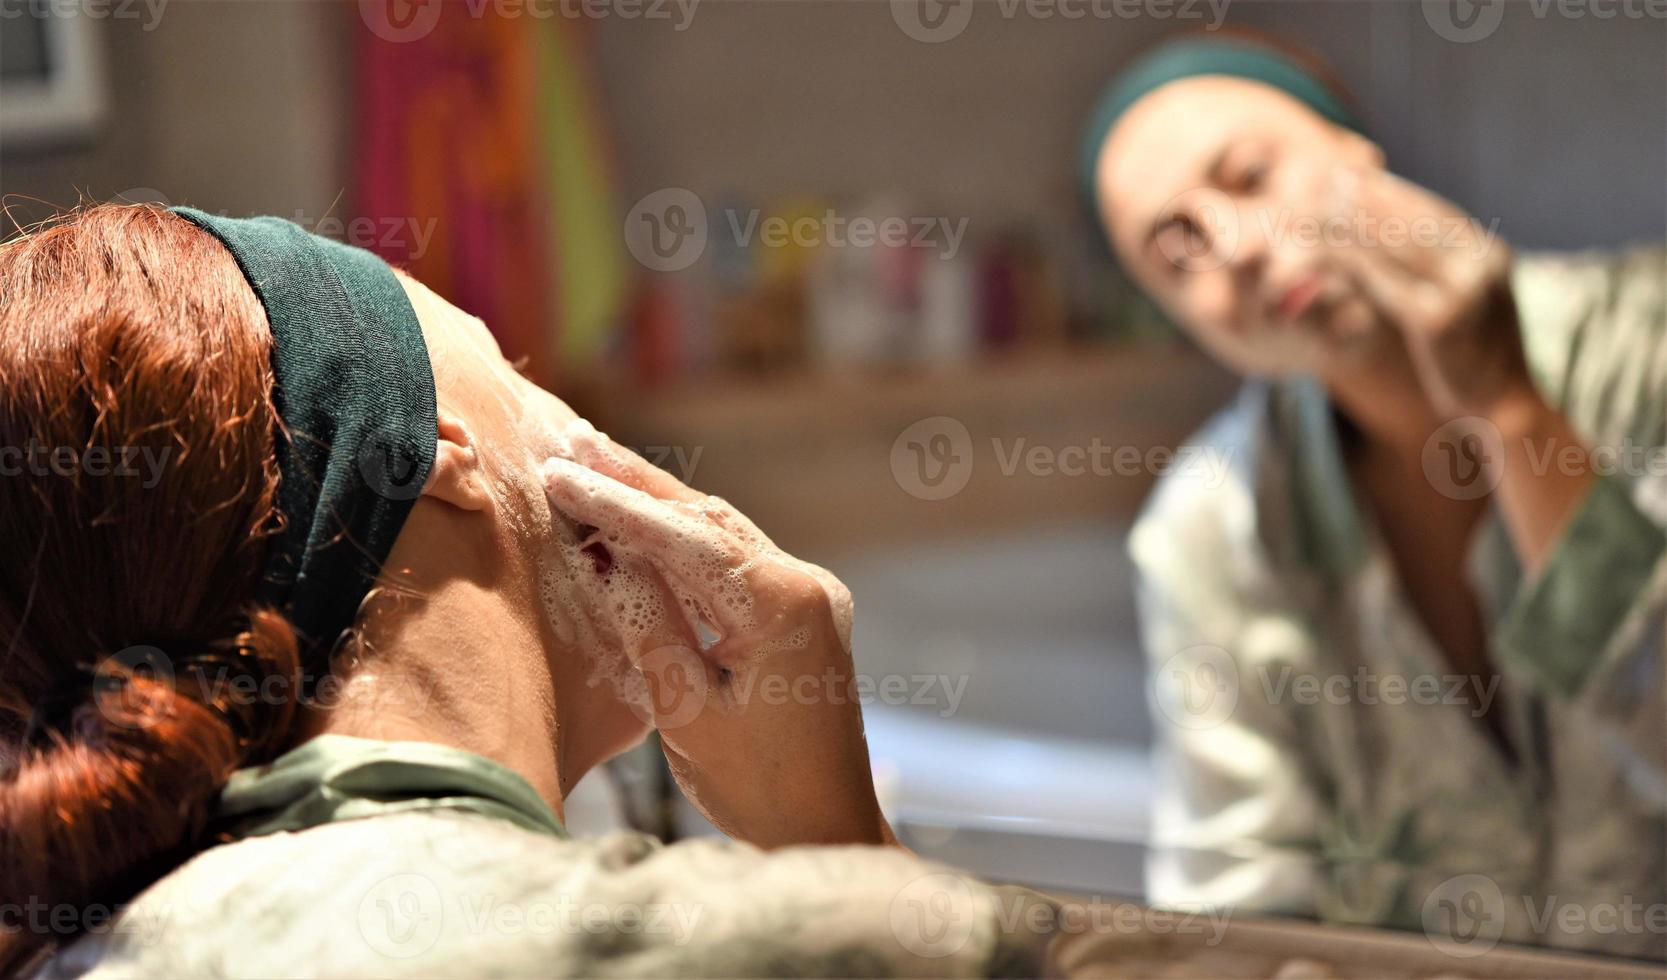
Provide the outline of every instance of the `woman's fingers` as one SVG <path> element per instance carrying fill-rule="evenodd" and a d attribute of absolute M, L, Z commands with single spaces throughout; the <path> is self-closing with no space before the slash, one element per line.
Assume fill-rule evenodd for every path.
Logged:
<path fill-rule="evenodd" d="M 610 478 L 663 500 L 677 503 L 690 513 L 700 516 L 726 529 L 748 544 L 776 551 L 780 550 L 769 537 L 748 518 L 723 498 L 696 491 L 581 419 L 570 425 L 566 433 L 578 462 Z"/>
<path fill-rule="evenodd" d="M 577 461 L 606 476 L 663 500 L 677 503 L 690 513 L 709 520 L 736 535 L 748 544 L 778 550 L 772 541 L 747 517 L 722 498 L 702 493 L 687 486 L 676 478 L 582 421 L 569 428 L 569 436 Z"/>
<path fill-rule="evenodd" d="M 837 637 L 844 648 L 850 651 L 853 620 L 853 605 L 851 595 L 841 580 L 828 570 L 797 558 L 781 549 L 748 517 L 723 498 L 715 496 L 705 496 L 700 503 L 684 505 L 696 510 L 706 519 L 723 527 L 748 547 L 769 557 L 768 567 L 775 571 L 767 574 L 763 565 L 755 570 L 755 579 L 771 574 L 778 578 L 789 578 L 795 573 L 803 575 L 816 584 L 833 618 Z"/>
<path fill-rule="evenodd" d="M 704 655 L 715 663 L 732 665 L 779 650 L 792 630 L 765 626 L 775 617 L 757 615 L 758 609 L 792 612 L 785 618 L 796 623 L 808 612 L 825 609 L 832 617 L 836 640 L 849 651 L 852 631 L 852 605 L 849 592 L 832 573 L 783 553 L 746 517 L 722 499 L 694 493 L 694 500 L 664 500 L 573 461 L 556 458 L 546 461 L 543 476 L 551 505 L 578 522 L 598 528 L 597 543 L 617 553 L 616 560 L 648 563 L 666 588 L 673 615 L 683 621 Z"/>
<path fill-rule="evenodd" d="M 1449 203 L 1421 187 L 1375 167 L 1356 174 L 1358 218 L 1354 246 L 1376 250 L 1382 258 L 1412 278 L 1428 280 L 1440 277 L 1442 259 L 1439 246 L 1451 235 L 1453 224 L 1466 217 Z"/>
<path fill-rule="evenodd" d="M 1359 176 L 1362 213 L 1373 217 L 1376 232 L 1355 248 L 1371 251 L 1414 280 L 1460 296 L 1474 295 L 1508 263 L 1508 248 L 1482 228 L 1482 224 L 1449 201 L 1423 187 L 1387 171 L 1375 170 Z"/>
<path fill-rule="evenodd" d="M 1419 325 L 1430 311 L 1438 306 L 1441 287 L 1435 282 L 1411 273 L 1399 264 L 1389 261 L 1379 248 L 1371 244 L 1356 242 L 1333 249 L 1331 254 L 1334 260 L 1378 316 L 1393 326 L 1402 329 Z"/>
<path fill-rule="evenodd" d="M 599 581 L 598 606 L 622 644 L 631 668 L 612 675 L 619 697 L 644 722 L 666 733 L 696 723 L 712 702 L 723 703 L 727 696 L 726 672 L 703 649 L 704 617 L 701 600 L 683 600 L 652 552 L 662 532 L 651 530 L 658 519 L 683 520 L 670 506 L 621 483 L 609 488 L 607 479 L 567 460 L 550 460 L 543 475 L 552 504 L 577 521 L 594 526 L 599 537 L 627 536 L 615 529 L 631 527 L 634 546 L 609 543 L 619 554 L 612 555 L 605 587 Z"/>
<path fill-rule="evenodd" d="M 1505 276 L 1508 268 L 1497 261 L 1498 256 L 1465 249 L 1442 249 L 1441 273 L 1418 274 L 1389 259 L 1382 248 L 1363 243 L 1333 250 L 1333 258 L 1376 314 L 1391 326 L 1412 337 L 1441 335 L 1473 319 L 1478 309 Z"/>
<path fill-rule="evenodd" d="M 674 732 L 696 723 L 713 703 L 726 703 L 728 686 L 724 673 L 701 648 L 696 629 L 687 623 L 674 592 L 654 567 L 645 563 L 633 570 L 652 584 L 664 615 L 653 617 L 653 625 L 634 633 L 633 673 L 621 679 L 621 697 L 644 722 L 664 732 Z"/>
<path fill-rule="evenodd" d="M 546 494 L 552 505 L 574 520 L 605 532 L 607 545 L 672 563 L 719 571 L 733 568 L 745 560 L 741 551 L 719 527 L 694 517 L 672 504 L 575 462 L 556 457 L 546 460 L 542 472 Z"/>
<path fill-rule="evenodd" d="M 688 487 L 669 473 L 647 461 L 630 449 L 619 444 L 584 420 L 580 419 L 569 424 L 565 433 L 579 463 L 608 477 L 663 500 L 685 502 L 699 501 L 704 495 Z"/>
<path fill-rule="evenodd" d="M 674 596 L 673 611 L 687 622 L 704 651 L 722 638 L 742 632 L 750 621 L 751 579 L 762 571 L 750 550 L 718 525 L 691 514 L 678 505 L 657 498 L 571 461 L 553 457 L 543 465 L 545 489 L 552 506 L 577 522 L 598 528 L 597 543 L 618 554 L 615 558 L 650 563 Z"/>
<path fill-rule="evenodd" d="M 699 500 L 689 502 L 685 506 L 698 513 L 703 517 L 723 527 L 749 545 L 773 552 L 781 552 L 780 548 L 753 522 L 724 498 L 713 495 L 701 495 Z"/>

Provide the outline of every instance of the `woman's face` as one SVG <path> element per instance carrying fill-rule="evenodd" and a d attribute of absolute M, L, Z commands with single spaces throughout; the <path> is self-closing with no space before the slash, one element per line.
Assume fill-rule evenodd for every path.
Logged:
<path fill-rule="evenodd" d="M 495 594 L 488 603 L 517 622 L 500 624 L 502 644 L 529 647 L 520 637 L 538 637 L 537 650 L 526 648 L 525 674 L 513 682 L 527 687 L 547 663 L 559 698 L 573 699 L 566 711 L 571 730 L 581 732 L 587 747 L 578 772 L 638 742 L 648 730 L 642 709 L 631 707 L 641 696 L 642 681 L 627 659 L 609 613 L 597 607 L 596 558 L 580 549 L 585 533 L 548 505 L 540 469 L 553 456 L 572 458 L 571 434 L 590 428 L 566 403 L 521 375 L 505 357 L 487 326 L 412 279 L 401 277 L 423 330 L 435 376 L 443 455 L 458 451 L 448 441 L 466 437 L 471 463 L 456 468 L 473 471 L 489 504 L 475 512 L 485 519 L 424 526 L 445 540 L 426 542 L 452 556 L 446 562 L 463 566 L 466 552 L 482 549 L 492 567 L 477 579 Z M 492 628 L 482 616 L 480 629 Z"/>
<path fill-rule="evenodd" d="M 1371 311 L 1326 256 L 1327 238 L 1350 233 L 1355 209 L 1345 200 L 1348 169 L 1382 165 L 1377 146 L 1325 119 L 1294 98 L 1268 85 L 1226 76 L 1200 76 L 1166 84 L 1137 102 L 1114 127 L 1102 148 L 1096 171 L 1097 201 L 1114 250 L 1139 285 L 1207 350 L 1229 367 L 1249 376 L 1323 372 L 1335 358 L 1359 355 L 1372 344 Z M 1353 344 L 1326 343 L 1327 337 L 1359 337 Z"/>

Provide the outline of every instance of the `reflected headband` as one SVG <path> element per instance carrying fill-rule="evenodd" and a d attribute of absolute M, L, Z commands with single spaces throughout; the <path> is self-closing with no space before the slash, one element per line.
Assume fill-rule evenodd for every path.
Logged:
<path fill-rule="evenodd" d="M 1138 101 L 1163 85 L 1185 78 L 1210 75 L 1234 76 L 1266 84 L 1289 94 L 1335 124 L 1365 135 L 1365 127 L 1331 88 L 1298 63 L 1269 46 L 1242 38 L 1190 38 L 1164 43 L 1121 72 L 1107 85 L 1085 125 L 1078 156 L 1078 177 L 1083 199 L 1098 216 L 1095 174 L 1101 150 L 1116 123 Z"/>
<path fill-rule="evenodd" d="M 281 218 L 225 218 L 182 207 L 172 210 L 218 239 L 231 253 L 265 309 L 273 337 L 274 402 L 282 425 L 274 444 L 281 478 L 277 502 L 284 524 L 271 543 L 255 601 L 284 612 L 298 634 L 302 666 L 325 673 L 339 638 L 352 626 L 433 467 L 438 437 L 434 376 L 418 318 L 391 267 L 370 253 L 311 233 Z"/>

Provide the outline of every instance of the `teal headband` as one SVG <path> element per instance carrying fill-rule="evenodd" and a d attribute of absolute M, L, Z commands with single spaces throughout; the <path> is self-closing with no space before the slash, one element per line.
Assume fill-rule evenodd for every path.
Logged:
<path fill-rule="evenodd" d="M 285 524 L 271 545 L 256 602 L 285 612 L 300 636 L 303 666 L 317 679 L 327 673 L 331 653 L 356 618 L 433 467 L 438 437 L 434 377 L 419 320 L 391 267 L 372 254 L 307 232 L 291 222 L 271 217 L 239 219 L 214 216 L 186 207 L 173 211 L 213 235 L 230 251 L 265 308 L 273 336 L 274 401 L 283 424 L 275 448 L 281 479 L 277 503 Z"/>
<path fill-rule="evenodd" d="M 1325 84 L 1292 60 L 1267 46 L 1244 38 L 1191 38 L 1164 43 L 1113 78 L 1101 95 L 1085 127 L 1079 151 L 1079 178 L 1084 199 L 1098 215 L 1095 173 L 1102 147 L 1118 120 L 1139 100 L 1169 82 L 1197 76 L 1220 75 L 1244 78 L 1266 84 L 1291 95 L 1334 124 L 1365 134 L 1362 123 Z"/>

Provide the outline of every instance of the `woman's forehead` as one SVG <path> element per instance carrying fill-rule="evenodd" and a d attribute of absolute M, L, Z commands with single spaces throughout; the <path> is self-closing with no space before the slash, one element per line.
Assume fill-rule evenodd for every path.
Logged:
<path fill-rule="evenodd" d="M 1184 120 L 1218 124 L 1231 121 L 1249 112 L 1260 118 L 1288 121 L 1295 125 L 1313 125 L 1327 122 L 1315 110 L 1295 96 L 1278 87 L 1258 80 L 1229 75 L 1201 75 L 1175 80 L 1154 90 L 1133 104 L 1111 134 L 1142 117 L 1162 125 L 1173 125 Z"/>
<path fill-rule="evenodd" d="M 1200 76 L 1174 81 L 1157 89 L 1133 105 L 1108 135 L 1097 169 L 1097 181 L 1109 228 L 1125 229 L 1149 224 L 1154 208 L 1188 191 L 1207 186 L 1208 171 L 1229 141 L 1241 133 L 1254 132 L 1276 137 L 1286 135 L 1300 139 L 1319 133 L 1330 124 L 1296 98 L 1267 84 L 1231 76 Z"/>

